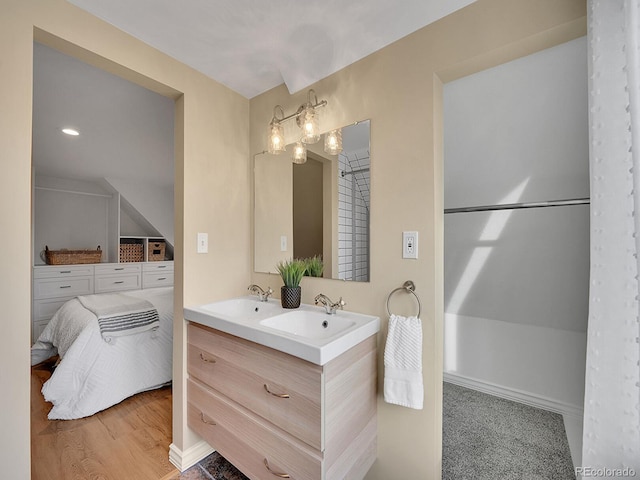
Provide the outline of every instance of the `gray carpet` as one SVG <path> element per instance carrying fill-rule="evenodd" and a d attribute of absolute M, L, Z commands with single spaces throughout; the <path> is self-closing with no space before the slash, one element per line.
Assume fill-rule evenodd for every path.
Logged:
<path fill-rule="evenodd" d="M 489 395 L 448 383 L 444 383 L 443 410 L 443 480 L 508 480 L 554 480 L 575 479 L 573 465 L 561 415 Z"/>

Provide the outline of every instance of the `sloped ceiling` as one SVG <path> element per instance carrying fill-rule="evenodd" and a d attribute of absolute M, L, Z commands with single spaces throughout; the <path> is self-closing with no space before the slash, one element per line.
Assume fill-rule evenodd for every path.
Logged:
<path fill-rule="evenodd" d="M 225 85 L 246 97 L 251 98 L 283 83 L 294 93 L 405 36 L 475 1 L 470 0 L 193 0 L 69 0 L 70 2 Z"/>

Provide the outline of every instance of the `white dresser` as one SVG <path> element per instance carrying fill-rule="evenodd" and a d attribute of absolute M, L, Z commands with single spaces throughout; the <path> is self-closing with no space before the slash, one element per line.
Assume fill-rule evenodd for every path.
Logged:
<path fill-rule="evenodd" d="M 32 342 L 35 342 L 54 314 L 65 302 L 79 295 L 83 295 L 160 287 L 173 285 L 174 261 L 164 261 L 162 262 L 123 263 L 109 263 L 78 265 L 66 265 L 56 266 L 52 265 L 34 266 L 33 273 Z"/>

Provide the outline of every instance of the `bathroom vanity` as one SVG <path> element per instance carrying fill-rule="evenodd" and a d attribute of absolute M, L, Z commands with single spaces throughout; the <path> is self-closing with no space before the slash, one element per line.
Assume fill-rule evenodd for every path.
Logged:
<path fill-rule="evenodd" d="M 296 321 L 304 322 L 304 311 L 308 312 L 308 322 L 321 321 L 330 324 L 318 331 L 306 330 L 302 334 L 279 330 L 264 325 L 279 324 L 277 317 L 291 313 L 262 302 L 247 299 L 242 301 L 243 317 L 254 339 L 242 338 L 243 329 L 232 334 L 223 330 L 234 330 L 229 325 L 232 315 L 223 316 L 214 304 L 185 310 L 185 318 L 190 320 L 188 327 L 188 424 L 214 448 L 251 479 L 289 478 L 299 480 L 340 479 L 362 479 L 376 458 L 377 438 L 376 374 L 377 370 L 377 335 L 379 319 L 344 311 L 328 316 L 315 307 L 304 306 L 294 312 Z M 274 348 L 282 339 L 315 343 L 316 349 L 337 342 L 343 344 L 315 362 L 283 351 L 288 347 Z M 347 327 L 321 338 L 334 319 Z"/>

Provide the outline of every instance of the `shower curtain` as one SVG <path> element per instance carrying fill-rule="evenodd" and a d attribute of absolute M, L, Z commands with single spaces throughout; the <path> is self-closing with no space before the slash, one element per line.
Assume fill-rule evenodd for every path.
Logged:
<path fill-rule="evenodd" d="M 640 343 L 638 266 L 640 247 L 640 0 L 588 0 L 590 161 L 591 189 L 591 264 L 582 469 L 583 475 L 610 478 L 640 475 Z"/>

